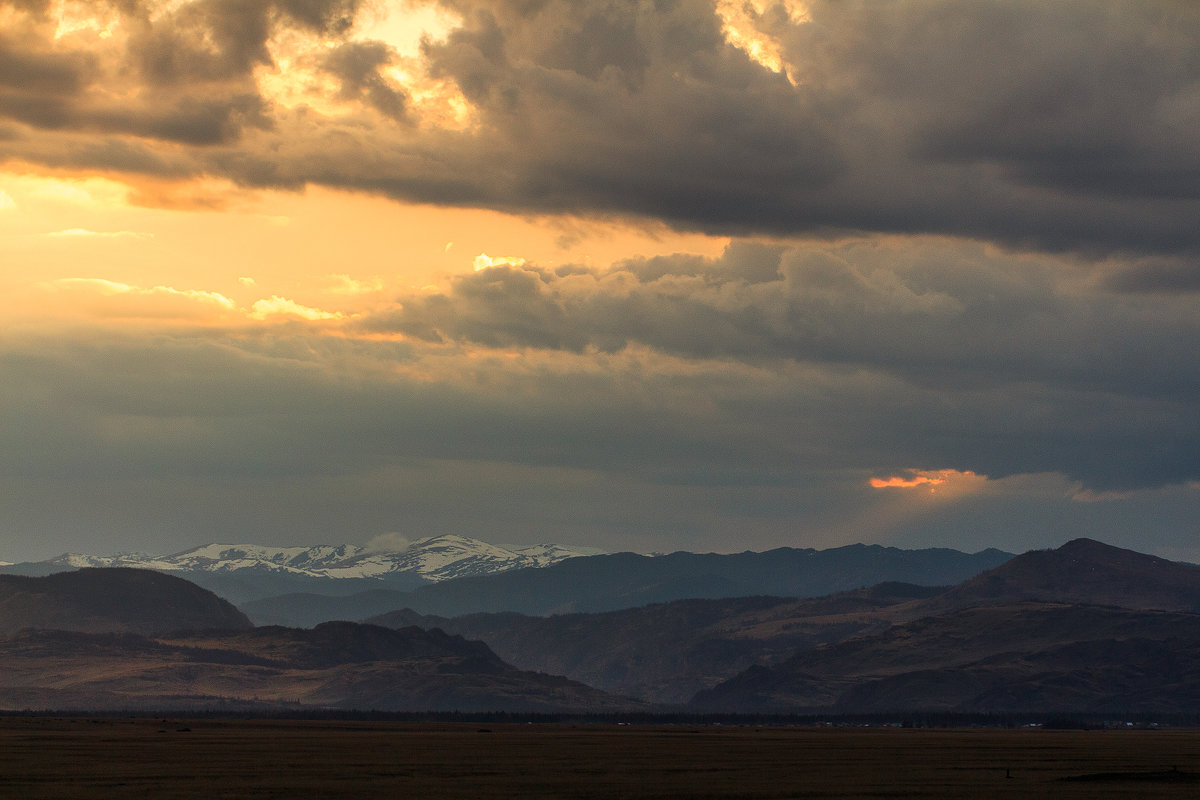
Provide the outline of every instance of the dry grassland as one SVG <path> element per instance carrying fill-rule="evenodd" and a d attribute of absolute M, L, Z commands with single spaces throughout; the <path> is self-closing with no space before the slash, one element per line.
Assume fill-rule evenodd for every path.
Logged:
<path fill-rule="evenodd" d="M 1010 797 L 1015 798 L 1196 797 L 1200 784 L 1188 779 L 1200 773 L 1200 731 L 963 731 L 665 726 L 434 724 L 241 720 L 0 718 L 0 796 L 7 798 L 370 798 L 735 798 Z"/>

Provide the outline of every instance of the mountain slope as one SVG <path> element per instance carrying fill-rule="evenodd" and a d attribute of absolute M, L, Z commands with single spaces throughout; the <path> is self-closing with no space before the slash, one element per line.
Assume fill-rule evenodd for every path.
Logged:
<path fill-rule="evenodd" d="M 991 603 L 1007 603 L 1031 600 L 1181 611 L 1200 611 L 1200 566 L 1179 563 L 1086 539 L 1075 539 L 1054 550 L 1029 551 L 957 586 L 924 604 L 921 610 L 930 613 Z"/>
<path fill-rule="evenodd" d="M 405 549 L 387 553 L 354 545 L 321 545 L 306 547 L 278 547 L 249 544 L 211 544 L 169 555 L 124 554 L 115 556 L 96 556 L 70 553 L 42 562 L 0 566 L 0 571 L 11 574 L 44 575 L 65 569 L 88 567 L 122 567 L 148 569 L 177 574 L 225 594 L 229 588 L 238 593 L 240 601 L 255 593 L 246 583 L 267 583 L 276 587 L 272 594 L 294 591 L 314 590 L 329 594 L 347 593 L 383 582 L 390 588 L 410 589 L 418 585 L 472 575 L 489 574 L 513 569 L 542 567 L 570 558 L 601 552 L 594 548 L 575 548 L 552 544 L 501 546 L 462 536 L 444 535 L 414 541 Z"/>
<path fill-rule="evenodd" d="M 147 634 L 184 629 L 251 627 L 249 620 L 231 604 L 212 593 L 181 578 L 148 570 L 91 568 L 39 577 L 0 575 L 0 634 L 9 634 L 25 628 L 43 628 L 92 632 L 129 632 Z"/>
<path fill-rule="evenodd" d="M 1197 708 L 1179 705 L 1200 694 L 1187 676 L 1200 676 L 1200 615 L 1092 606 L 1034 603 L 968 608 L 899 625 L 884 632 L 802 652 L 774 667 L 756 667 L 693 698 L 693 706 L 705 710 L 837 711 L 850 712 L 914 710 L 990 711 L 1119 709 L 1128 711 Z M 1141 654 L 1155 652 L 1171 658 L 1147 659 Z M 1074 688 L 1056 695 L 1057 686 Z"/>
<path fill-rule="evenodd" d="M 522 569 L 422 586 L 398 598 L 394 608 L 411 608 L 423 614 L 453 617 L 480 612 L 512 611 L 533 616 L 579 612 L 604 612 L 684 599 L 708 599 L 770 595 L 780 597 L 815 597 L 891 581 L 925 585 L 948 585 L 971 577 L 1013 557 L 993 549 L 971 555 L 947 549 L 906 550 L 862 544 L 824 550 L 782 548 L 762 553 L 716 554 L 677 553 L 655 557 L 626 553 L 573 558 L 540 569 Z M 253 619 L 290 624 L 312 624 L 329 604 L 293 596 L 285 604 L 265 600 L 241 606 Z M 360 619 L 380 613 L 375 597 L 366 597 L 357 609 L 352 601 L 336 605 L 340 617 Z"/>
<path fill-rule="evenodd" d="M 454 616 L 481 611 L 515 611 L 531 615 L 607 611 L 681 599 L 769 595 L 784 597 L 814 597 L 890 581 L 929 585 L 946 585 L 961 581 L 1008 560 L 1012 556 L 992 549 L 972 555 L 946 549 L 907 550 L 862 544 L 823 550 L 783 548 L 761 553 L 717 554 L 677 553 L 654 557 L 625 553 L 568 560 L 539 570 L 521 570 L 421 587 L 410 593 L 408 606 L 423 613 Z"/>
<path fill-rule="evenodd" d="M 404 609 L 367 620 L 394 628 L 412 625 L 440 629 L 483 641 L 508 662 L 527 669 L 563 675 L 607 691 L 661 703 L 685 703 L 694 693 L 735 675 L 753 664 L 777 664 L 799 649 L 884 629 L 908 606 L 940 590 L 906 584 L 885 584 L 874 588 L 807 600 L 765 597 L 677 601 L 612 612 L 534 617 L 514 613 L 476 614 L 453 618 L 426 616 Z"/>
<path fill-rule="evenodd" d="M 351 623 L 331 623 L 309 630 L 279 628 L 183 634 L 152 638 L 130 634 L 100 634 L 28 630 L 0 639 L 0 708 L 160 710 L 210 708 L 332 708 L 393 711 L 611 711 L 639 705 L 559 677 L 521 671 L 503 662 L 483 644 L 415 628 L 396 630 Z"/>
<path fill-rule="evenodd" d="M 1054 550 L 1031 551 L 904 610 L 911 620 L 883 632 L 802 652 L 775 666 L 759 665 L 693 699 L 697 707 L 784 710 L 829 708 L 844 711 L 876 711 L 886 709 L 1005 710 L 1041 708 L 1160 710 L 1174 703 L 1192 703 L 1197 692 L 1186 683 L 1200 673 L 1200 601 L 1200 567 L 1177 563 L 1086 539 L 1076 539 Z M 1157 660 L 1141 656 L 1149 651 L 1161 655 Z"/>

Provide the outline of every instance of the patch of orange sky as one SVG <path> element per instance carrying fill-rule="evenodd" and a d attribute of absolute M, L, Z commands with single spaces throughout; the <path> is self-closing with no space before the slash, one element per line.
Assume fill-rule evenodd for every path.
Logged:
<path fill-rule="evenodd" d="M 145 205 L 146 199 L 187 195 L 188 185 L 124 180 L 119 176 L 75 175 L 28 169 L 0 173 L 0 304 L 8 319 L 105 318 L 165 320 L 172 315 L 163 302 L 179 310 L 189 296 L 198 301 L 183 317 L 192 325 L 207 315 L 213 324 L 227 324 L 231 310 L 243 309 L 245 321 L 268 321 L 278 315 L 312 319 L 346 319 L 404 295 L 443 287 L 451 276 L 474 271 L 481 262 L 553 266 L 572 262 L 602 268 L 624 258 L 684 252 L 718 256 L 729 239 L 672 231 L 661 224 L 605 219 L 517 216 L 494 211 L 399 203 L 385 198 L 312 187 L 303 192 L 266 191 L 250 192 L 209 180 L 196 182 L 194 193 L 212 202 Z M 229 303 L 210 302 L 217 295 Z"/>
<path fill-rule="evenodd" d="M 987 477 L 971 471 L 945 470 L 909 470 L 903 475 L 870 478 L 868 482 L 871 487 L 878 489 L 927 489 L 929 494 L 942 493 L 962 494 L 980 490 L 987 481 Z"/>

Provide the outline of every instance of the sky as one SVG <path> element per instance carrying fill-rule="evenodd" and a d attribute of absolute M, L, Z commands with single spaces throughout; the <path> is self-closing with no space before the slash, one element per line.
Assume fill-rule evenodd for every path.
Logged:
<path fill-rule="evenodd" d="M 460 534 L 499 543 L 554 542 L 642 552 L 730 552 L 857 543 L 1021 552 L 1084 536 L 1172 558 L 1200 561 L 1200 3 L 1126 0 L 782 0 L 0 0 L 0 560 L 40 560 L 65 552 L 164 554 L 215 541 L 297 546 Z"/>

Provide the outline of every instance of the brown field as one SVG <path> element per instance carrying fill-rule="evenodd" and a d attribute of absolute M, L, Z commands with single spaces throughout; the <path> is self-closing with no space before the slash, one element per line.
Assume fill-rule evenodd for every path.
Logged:
<path fill-rule="evenodd" d="M 1195 797 L 1200 785 L 1200 731 L 1048 731 L 849 729 L 748 727 L 473 724 L 245 720 L 0 718 L 0 797 L 40 798 L 105 797 L 202 798 L 529 798 L 1055 797 Z"/>

